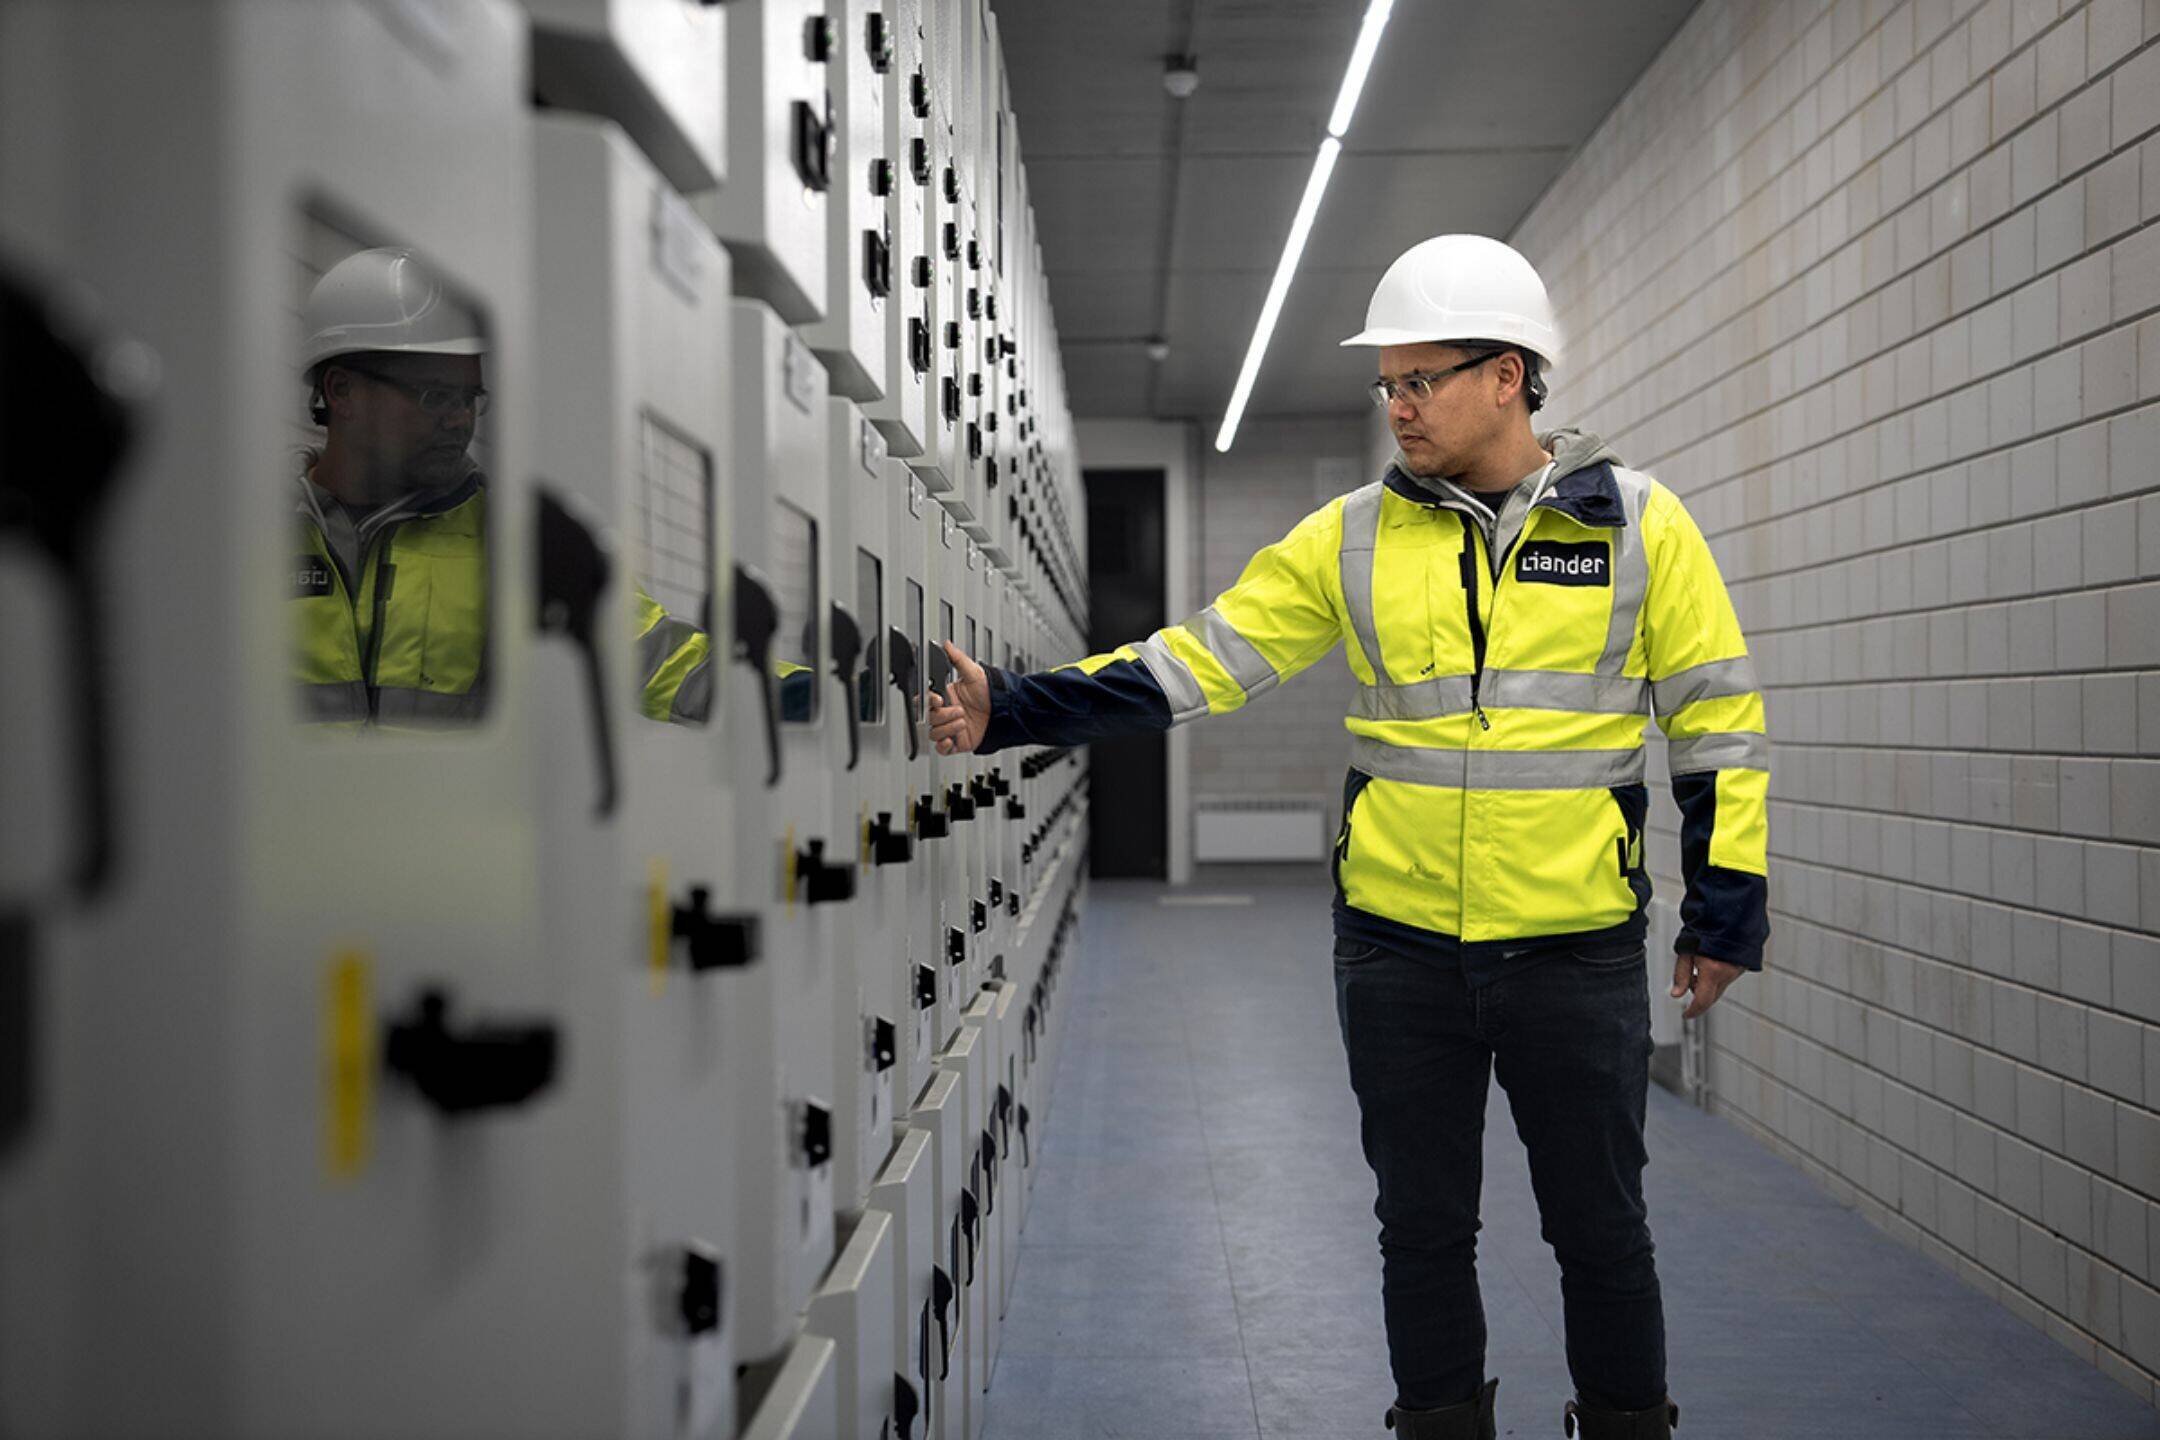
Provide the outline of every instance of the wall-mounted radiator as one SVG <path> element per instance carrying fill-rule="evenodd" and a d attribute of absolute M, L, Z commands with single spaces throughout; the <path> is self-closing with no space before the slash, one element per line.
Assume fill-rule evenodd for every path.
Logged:
<path fill-rule="evenodd" d="M 1324 797 L 1304 795 L 1279 797 L 1199 796 L 1195 803 L 1194 859 L 1197 863 L 1319 861 L 1328 854 L 1327 807 Z"/>

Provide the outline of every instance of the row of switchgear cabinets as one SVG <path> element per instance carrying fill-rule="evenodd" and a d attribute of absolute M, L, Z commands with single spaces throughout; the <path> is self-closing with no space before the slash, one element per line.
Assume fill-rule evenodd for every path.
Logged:
<path fill-rule="evenodd" d="M 979 0 L 0 0 L 0 729 L 0 1435 L 974 1437 L 1051 1100 L 1061 987 L 1085 903 L 1086 762 L 1068 750 L 937 757 L 922 700 L 953 675 L 944 644 L 1022 671 L 1084 653 L 1086 541 L 1075 444 L 994 17 Z"/>

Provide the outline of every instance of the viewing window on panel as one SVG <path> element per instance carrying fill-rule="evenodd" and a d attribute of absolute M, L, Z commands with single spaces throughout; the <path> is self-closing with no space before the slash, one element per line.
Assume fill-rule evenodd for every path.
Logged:
<path fill-rule="evenodd" d="M 882 658 L 885 650 L 886 624 L 883 609 L 882 562 L 866 550 L 858 550 L 856 572 L 857 613 L 863 629 L 864 641 L 858 677 L 858 718 L 865 724 L 881 724 L 885 715 L 885 696 Z"/>
<path fill-rule="evenodd" d="M 773 645 L 773 667 L 779 690 L 781 719 L 786 723 L 813 724 L 819 716 L 817 683 L 819 582 L 817 566 L 817 524 L 811 516 L 785 500 L 778 500 L 774 505 L 772 562 L 779 622 Z"/>
<path fill-rule="evenodd" d="M 635 600 L 635 655 L 641 714 L 660 722 L 702 725 L 710 718 L 716 674 L 709 637 L 712 609 L 712 539 L 715 489 L 709 452 L 656 417 L 648 413 L 642 419 L 634 520 L 639 562 Z"/>
<path fill-rule="evenodd" d="M 481 720 L 489 702 L 490 593 L 489 430 L 490 325 L 479 303 L 450 287 L 420 252 L 395 242 L 377 243 L 312 206 L 301 215 L 292 244 L 292 450 L 279 468 L 282 485 L 260 502 L 290 519 L 289 629 L 294 698 L 300 720 L 329 730 L 465 727 Z"/>

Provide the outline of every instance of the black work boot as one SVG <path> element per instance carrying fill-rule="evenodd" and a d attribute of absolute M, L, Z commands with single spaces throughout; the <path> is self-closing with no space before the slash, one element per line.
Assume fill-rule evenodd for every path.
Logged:
<path fill-rule="evenodd" d="M 1579 1436 L 1583 1440 L 1669 1440 L 1678 1423 L 1679 1407 L 1668 1395 L 1660 1404 L 1645 1409 L 1630 1411 L 1596 1408 L 1576 1400 L 1566 1402 L 1563 1416 L 1564 1434 L 1571 1439 Z"/>
<path fill-rule="evenodd" d="M 1485 1381 L 1477 1396 L 1460 1404 L 1435 1410 L 1415 1411 L 1391 1406 L 1385 1417 L 1385 1425 L 1404 1440 L 1495 1440 L 1494 1406 L 1498 1381 L 1497 1377 Z"/>

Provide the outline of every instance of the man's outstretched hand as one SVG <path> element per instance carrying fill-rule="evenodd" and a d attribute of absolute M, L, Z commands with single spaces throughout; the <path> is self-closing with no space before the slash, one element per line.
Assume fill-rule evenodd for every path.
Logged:
<path fill-rule="evenodd" d="M 942 642 L 943 649 L 955 670 L 944 692 L 929 690 L 927 717 L 934 746 L 940 755 L 973 752 L 983 740 L 990 715 L 990 691 L 987 677 L 981 666 L 951 642 Z"/>

